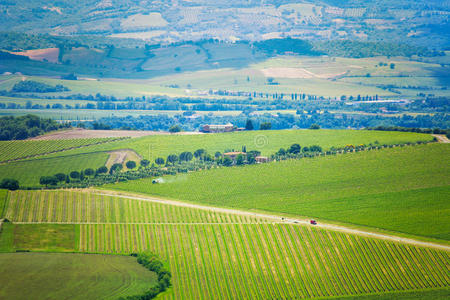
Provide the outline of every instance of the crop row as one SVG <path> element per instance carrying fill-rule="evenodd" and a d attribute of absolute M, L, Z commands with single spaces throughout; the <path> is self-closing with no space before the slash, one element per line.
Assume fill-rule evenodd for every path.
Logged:
<path fill-rule="evenodd" d="M 30 141 L 0 141 L 0 162 L 17 159 L 49 153 L 57 151 L 67 150 L 73 148 L 107 142 L 115 140 L 111 138 L 87 138 L 83 139 L 70 139 L 52 140 Z"/>
<path fill-rule="evenodd" d="M 89 252 L 114 253 L 127 253 L 149 250 L 159 254 L 169 263 L 173 276 L 173 292 L 165 297 L 173 299 L 210 299 L 219 296 L 224 299 L 293 299 L 362 294 L 379 292 L 444 287 L 449 285 L 448 253 L 324 230 L 294 225 L 279 224 L 118 224 L 80 225 L 79 250 Z"/>
<path fill-rule="evenodd" d="M 74 223 L 256 223 L 267 222 L 263 219 L 249 216 L 223 213 L 206 210 L 195 209 L 153 202 L 128 199 L 82 192 L 62 191 L 16 191 L 9 194 L 6 217 L 10 220 L 16 222 L 51 222 Z"/>

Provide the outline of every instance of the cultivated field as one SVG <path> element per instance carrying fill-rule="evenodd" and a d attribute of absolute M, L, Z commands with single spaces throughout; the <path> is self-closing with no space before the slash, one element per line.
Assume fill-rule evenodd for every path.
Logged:
<path fill-rule="evenodd" d="M 41 176 L 52 176 L 58 173 L 68 174 L 72 171 L 81 171 L 90 168 L 95 169 L 105 165 L 109 155 L 106 153 L 92 153 L 67 156 L 59 156 L 62 152 L 56 157 L 48 158 L 40 158 L 29 160 L 23 160 L 0 165 L 0 180 L 6 178 L 13 178 L 19 180 L 21 186 L 39 186 L 39 180 Z"/>
<path fill-rule="evenodd" d="M 148 250 L 158 254 L 169 263 L 173 278 L 173 288 L 162 295 L 162 299 L 211 299 L 220 294 L 222 299 L 294 299 L 387 292 L 434 288 L 446 288 L 449 284 L 448 267 L 446 263 L 449 259 L 448 252 L 390 242 L 294 224 L 276 223 L 241 215 L 226 214 L 205 210 L 98 195 L 91 193 L 69 192 L 22 192 L 11 193 L 8 209 L 8 216 L 11 220 L 32 222 L 28 225 L 14 224 L 7 227 L 13 241 L 25 231 L 41 232 L 40 226 L 49 226 L 37 222 L 68 222 L 73 225 L 53 225 L 56 232 L 59 226 L 75 226 L 75 236 L 62 232 L 60 240 L 72 240 L 77 251 L 101 253 L 127 253 Z M 30 243 L 25 249 L 34 250 Z M 27 240 L 39 239 L 38 235 Z"/>
<path fill-rule="evenodd" d="M 3 162 L 11 160 L 16 160 L 57 152 L 85 146 L 106 143 L 117 139 L 101 138 L 77 138 L 71 137 L 67 139 L 59 139 L 50 141 L 42 139 L 38 141 L 31 140 L 25 141 L 0 141 L 0 162 Z M 58 133 L 62 135 L 67 132 L 65 132 Z"/>
<path fill-rule="evenodd" d="M 59 131 L 32 138 L 32 140 L 50 140 L 85 139 L 95 139 L 106 138 L 141 137 L 151 135 L 164 134 L 163 132 L 151 131 L 145 131 L 111 130 L 91 130 L 78 128 L 69 130 Z"/>
<path fill-rule="evenodd" d="M 270 155 L 278 151 L 280 147 L 287 148 L 294 143 L 298 143 L 302 146 L 320 145 L 325 151 L 332 147 L 343 147 L 348 144 L 358 145 L 363 144 L 391 144 L 422 141 L 432 141 L 432 135 L 403 132 L 372 131 L 358 130 L 274 130 L 272 131 L 251 131 L 216 134 L 186 135 L 165 135 L 149 136 L 140 138 L 94 146 L 64 152 L 64 155 L 75 154 L 99 151 L 108 151 L 124 149 L 134 149 L 139 155 L 152 161 L 159 156 L 165 158 L 170 154 L 179 154 L 185 151 L 194 151 L 201 148 L 206 149 L 208 153 L 214 155 L 215 151 L 235 150 L 240 151 L 244 145 L 248 151 L 253 150 L 261 151 L 263 155 Z M 62 155 L 60 154 L 54 154 L 49 157 Z"/>
<path fill-rule="evenodd" d="M 140 294 L 156 283 L 157 279 L 155 274 L 147 270 L 137 263 L 135 258 L 130 257 L 106 255 L 96 255 L 45 253 L 9 253 L 0 255 L 0 272 L 8 276 L 0 276 L 0 298 L 6 299 L 113 299 Z"/>
<path fill-rule="evenodd" d="M 419 146 L 410 146 L 324 157 L 278 162 L 260 165 L 216 169 L 167 177 L 167 183 L 151 184 L 151 178 L 106 186 L 106 188 L 143 193 L 215 206 L 260 210 L 297 216 L 308 216 L 341 222 L 368 226 L 428 237 L 449 240 L 450 208 L 448 200 L 450 191 L 449 164 L 442 163 L 442 159 L 450 156 L 450 149 L 447 144 L 431 144 Z"/>

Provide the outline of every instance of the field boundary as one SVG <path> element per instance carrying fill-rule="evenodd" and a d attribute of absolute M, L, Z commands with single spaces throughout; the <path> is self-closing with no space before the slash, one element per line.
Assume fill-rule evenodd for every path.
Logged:
<path fill-rule="evenodd" d="M 258 212 L 252 212 L 239 210 L 235 209 L 223 208 L 201 205 L 166 199 L 152 197 L 138 196 L 134 196 L 129 194 L 117 193 L 116 192 L 110 193 L 104 191 L 100 192 L 94 190 L 93 194 L 101 196 L 115 196 L 126 199 L 146 201 L 178 206 L 212 211 L 216 212 L 241 215 L 273 220 L 279 223 L 298 224 L 311 226 L 309 219 L 304 219 L 285 217 L 278 215 L 267 214 Z M 340 225 L 337 225 L 329 223 L 320 223 L 314 226 L 320 228 L 363 236 L 386 240 L 400 243 L 432 248 L 448 251 L 450 252 L 450 246 L 445 245 L 432 242 L 421 241 L 416 239 L 397 236 L 389 234 L 378 233 L 376 232 L 352 228 Z"/>

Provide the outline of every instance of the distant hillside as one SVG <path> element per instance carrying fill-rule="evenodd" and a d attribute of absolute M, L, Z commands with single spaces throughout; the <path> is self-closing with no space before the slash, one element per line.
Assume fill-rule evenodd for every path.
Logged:
<path fill-rule="evenodd" d="M 399 41 L 440 48 L 449 46 L 449 36 L 448 32 L 450 1 L 378 0 L 361 1 L 357 0 L 323 0 L 319 1 L 271 0 L 250 0 L 246 1 L 230 0 L 225 1 L 203 0 L 183 1 L 179 0 L 157 1 L 103 0 L 70 1 L 66 0 L 51 0 L 44 3 L 39 0 L 16 1 L 4 0 L 0 2 L 0 27 L 15 31 L 67 35 L 94 34 L 127 38 L 138 38 L 157 43 L 162 43 L 213 38 L 225 40 L 263 40 L 273 38 L 293 37 L 305 39 L 350 39 L 368 41 Z"/>

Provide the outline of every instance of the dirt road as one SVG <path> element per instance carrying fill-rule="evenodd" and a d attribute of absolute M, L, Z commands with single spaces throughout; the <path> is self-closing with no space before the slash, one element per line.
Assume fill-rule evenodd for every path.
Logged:
<path fill-rule="evenodd" d="M 450 143 L 450 141 L 445 135 L 433 134 L 433 136 L 437 138 L 439 143 Z"/>
<path fill-rule="evenodd" d="M 316 225 L 310 225 L 309 219 L 302 219 L 286 218 L 275 215 L 245 211 L 201 205 L 176 201 L 143 196 L 137 196 L 110 191 L 95 191 L 94 194 L 108 196 L 119 196 L 122 198 L 146 201 L 191 208 L 206 210 L 221 213 L 226 213 L 240 215 L 249 216 L 271 220 L 275 223 L 286 223 L 308 225 L 326 229 L 375 238 L 413 245 L 417 246 L 428 247 L 448 251 L 450 251 L 450 246 L 448 246 L 436 243 L 422 241 L 386 234 L 379 233 L 357 229 L 350 228 L 338 225 L 323 223 L 319 223 Z"/>

